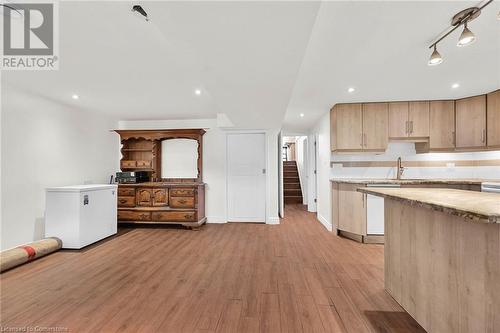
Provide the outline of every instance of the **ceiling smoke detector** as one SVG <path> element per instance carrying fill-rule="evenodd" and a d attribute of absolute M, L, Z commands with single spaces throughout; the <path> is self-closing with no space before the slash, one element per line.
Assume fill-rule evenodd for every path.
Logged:
<path fill-rule="evenodd" d="M 132 12 L 136 13 L 136 14 L 141 16 L 145 21 L 149 21 L 149 18 L 147 12 L 141 7 L 143 6 L 138 5 L 134 5 L 132 8 Z"/>

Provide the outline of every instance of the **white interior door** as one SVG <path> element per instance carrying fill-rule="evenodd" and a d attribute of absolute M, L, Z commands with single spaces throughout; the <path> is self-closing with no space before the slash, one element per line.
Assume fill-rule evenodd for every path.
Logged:
<path fill-rule="evenodd" d="M 265 222 L 266 196 L 266 158 L 265 133 L 246 133 L 244 134 L 227 134 L 227 160 L 228 164 L 227 168 L 228 222 Z"/>

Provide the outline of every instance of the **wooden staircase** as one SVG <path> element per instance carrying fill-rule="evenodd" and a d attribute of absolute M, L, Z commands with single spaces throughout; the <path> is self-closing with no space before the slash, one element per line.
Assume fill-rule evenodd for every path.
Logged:
<path fill-rule="evenodd" d="M 298 204 L 302 204 L 303 202 L 302 194 L 301 190 L 300 183 L 296 161 L 283 161 L 283 170 L 284 192 L 284 200 L 285 204 L 291 204 L 293 203 Z"/>

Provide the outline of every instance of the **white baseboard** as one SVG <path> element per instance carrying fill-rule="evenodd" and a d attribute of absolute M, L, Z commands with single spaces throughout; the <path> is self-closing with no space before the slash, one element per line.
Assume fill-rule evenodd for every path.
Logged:
<path fill-rule="evenodd" d="M 333 229 L 332 224 L 327 221 L 321 214 L 317 214 L 317 218 L 322 225 L 329 231 L 332 231 Z"/>
<path fill-rule="evenodd" d="M 266 224 L 276 225 L 280 224 L 280 220 L 279 217 L 275 216 L 277 217 L 269 217 L 267 218 L 267 222 Z"/>
<path fill-rule="evenodd" d="M 227 221 L 225 217 L 217 216 L 207 216 L 207 222 L 205 223 L 209 223 L 218 224 L 227 223 Z"/>

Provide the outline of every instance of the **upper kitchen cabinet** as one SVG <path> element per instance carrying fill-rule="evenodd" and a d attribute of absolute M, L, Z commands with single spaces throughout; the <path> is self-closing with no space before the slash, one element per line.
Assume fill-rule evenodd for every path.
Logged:
<path fill-rule="evenodd" d="M 424 138 L 429 136 L 429 101 L 413 101 L 411 102 L 395 102 L 389 103 L 389 137 L 393 139 L 401 139 Z"/>
<path fill-rule="evenodd" d="M 368 103 L 363 105 L 363 149 L 366 151 L 385 151 L 388 144 L 388 103 Z"/>
<path fill-rule="evenodd" d="M 392 102 L 388 104 L 389 111 L 389 137 L 397 139 L 400 138 L 406 138 L 408 135 L 408 118 L 409 102 Z"/>
<path fill-rule="evenodd" d="M 332 151 L 341 152 L 359 152 L 368 151 L 372 152 L 385 151 L 388 141 L 388 107 L 387 103 L 369 103 L 365 104 L 355 103 L 353 104 L 337 104 L 331 110 L 331 147 Z"/>
<path fill-rule="evenodd" d="M 413 101 L 409 102 L 408 123 L 408 136 L 411 138 L 416 138 L 429 137 L 429 101 Z"/>
<path fill-rule="evenodd" d="M 430 150 L 451 150 L 455 148 L 455 101 L 451 100 L 446 101 L 430 101 L 430 120 L 429 143 Z"/>
<path fill-rule="evenodd" d="M 336 104 L 331 110 L 331 115 L 330 119 L 331 123 L 331 151 L 348 151 L 359 150 L 363 148 L 363 123 L 362 121 L 363 113 L 361 104 Z"/>
<path fill-rule="evenodd" d="M 477 96 L 456 100 L 456 149 L 473 149 L 486 147 L 486 95 Z"/>
<path fill-rule="evenodd" d="M 500 147 L 500 89 L 491 93 L 487 94 L 487 143 L 488 147 Z"/>

